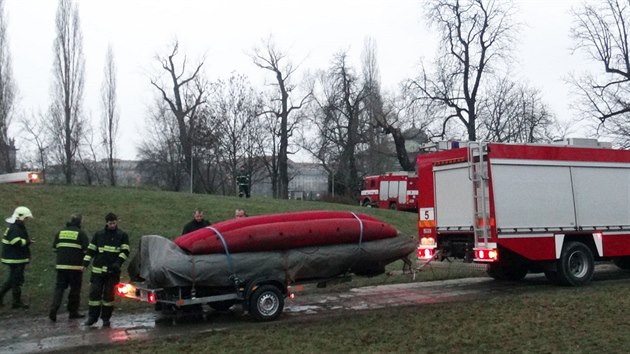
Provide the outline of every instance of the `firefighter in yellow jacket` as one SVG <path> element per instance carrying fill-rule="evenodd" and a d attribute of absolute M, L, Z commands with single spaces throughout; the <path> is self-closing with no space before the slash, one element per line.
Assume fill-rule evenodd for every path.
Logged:
<path fill-rule="evenodd" d="M 6 230 L 2 239 L 2 255 L 1 262 L 9 267 L 9 274 L 7 280 L 0 289 L 0 305 L 2 305 L 4 296 L 9 290 L 12 290 L 13 300 L 12 308 L 17 309 L 25 309 L 29 307 L 21 301 L 21 287 L 24 282 L 24 271 L 26 266 L 30 261 L 30 246 L 32 241 L 27 232 L 25 225 L 26 220 L 33 217 L 31 212 L 27 207 L 21 206 L 16 208 L 12 216 L 6 219 L 7 223 L 11 224 Z"/>
<path fill-rule="evenodd" d="M 57 318 L 57 312 L 61 306 L 64 292 L 66 288 L 70 288 L 68 296 L 67 308 L 69 315 L 69 319 L 77 319 L 85 316 L 79 313 L 80 297 L 82 284 L 83 268 L 83 261 L 89 242 L 88 236 L 81 228 L 82 216 L 79 214 L 73 214 L 70 218 L 69 222 L 66 223 L 66 227 L 58 232 L 55 237 L 52 246 L 57 255 L 55 268 L 57 272 L 56 281 L 52 304 L 50 308 L 49 317 L 51 321 L 55 322 Z"/>
<path fill-rule="evenodd" d="M 85 255 L 83 264 L 85 268 L 92 262 L 90 283 L 88 320 L 84 323 L 87 326 L 91 326 L 97 322 L 100 315 L 103 327 L 109 327 L 111 318 L 113 311 L 115 285 L 119 282 L 120 278 L 121 265 L 129 257 L 129 242 L 127 233 L 118 228 L 118 217 L 113 213 L 108 213 L 105 218 L 106 224 L 104 229 L 95 233 L 88 247 L 87 254 Z"/>

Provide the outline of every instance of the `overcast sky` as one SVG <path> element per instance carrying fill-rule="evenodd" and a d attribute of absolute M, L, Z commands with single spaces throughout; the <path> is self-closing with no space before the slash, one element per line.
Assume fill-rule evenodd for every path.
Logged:
<path fill-rule="evenodd" d="M 86 63 L 85 111 L 96 120 L 101 116 L 100 93 L 107 47 L 112 45 L 117 66 L 119 110 L 121 115 L 120 150 L 119 157 L 130 160 L 136 157 L 136 147 L 142 140 L 147 106 L 151 105 L 156 93 L 148 80 L 159 71 L 155 67 L 155 55 L 167 53 L 173 40 L 178 38 L 182 54 L 186 53 L 191 60 L 206 57 L 205 73 L 209 79 L 226 78 L 232 71 L 247 74 L 253 83 L 262 85 L 266 72 L 255 67 L 247 55 L 254 47 L 271 34 L 280 49 L 287 53 L 292 62 L 300 64 L 301 71 L 327 68 L 334 53 L 347 49 L 357 68 L 365 38 L 369 36 L 376 40 L 380 73 L 384 89 L 394 90 L 399 82 L 418 73 L 418 63 L 423 59 L 431 61 L 436 44 L 426 25 L 420 0 L 225 0 L 81 0 L 79 5 Z M 564 81 L 570 72 L 584 71 L 589 64 L 580 56 L 571 54 L 569 9 L 580 4 L 576 0 L 516 0 L 519 10 L 517 18 L 523 25 L 515 55 L 514 71 L 533 86 L 542 89 L 546 101 L 561 120 L 571 119 L 569 88 Z M 5 0 L 14 73 L 19 92 L 19 111 L 24 115 L 45 111 L 49 105 L 52 76 L 54 25 L 57 0 Z"/>

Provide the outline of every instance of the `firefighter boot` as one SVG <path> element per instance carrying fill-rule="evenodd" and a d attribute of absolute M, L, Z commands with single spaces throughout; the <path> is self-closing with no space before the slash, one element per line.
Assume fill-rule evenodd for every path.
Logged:
<path fill-rule="evenodd" d="M 84 324 L 86 326 L 91 326 L 97 322 L 100 315 L 101 310 L 101 306 L 89 306 L 88 317 L 88 318 Z"/>
<path fill-rule="evenodd" d="M 54 322 L 56 322 L 57 316 L 57 312 L 61 304 L 64 290 L 63 289 L 55 288 L 55 293 L 54 291 L 53 300 L 50 309 L 49 315 L 49 319 Z"/>
<path fill-rule="evenodd" d="M 12 293 L 13 295 L 13 300 L 12 309 L 28 309 L 30 305 L 24 304 L 21 300 L 21 287 L 17 286 L 15 286 Z"/>
<path fill-rule="evenodd" d="M 2 307 L 4 306 L 4 302 L 3 302 L 5 294 L 11 289 L 11 284 L 8 282 L 5 282 L 0 290 L 0 307 Z"/>
<path fill-rule="evenodd" d="M 113 312 L 113 306 L 103 306 L 102 308 L 101 317 L 103 321 L 102 327 L 110 327 L 110 319 Z"/>

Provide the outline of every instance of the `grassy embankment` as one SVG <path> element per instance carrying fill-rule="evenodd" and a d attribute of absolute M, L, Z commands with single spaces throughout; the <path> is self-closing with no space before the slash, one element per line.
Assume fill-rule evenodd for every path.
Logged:
<path fill-rule="evenodd" d="M 32 306 L 26 313 L 35 316 L 46 316 L 55 280 L 54 263 L 56 259 L 51 247 L 54 234 L 65 224 L 72 213 L 79 212 L 83 214 L 83 226 L 90 238 L 96 231 L 104 226 L 104 216 L 111 211 L 117 214 L 121 220 L 119 226 L 129 234 L 133 254 L 141 236 L 155 234 L 173 239 L 179 235 L 184 224 L 192 219 L 192 211 L 198 207 L 203 209 L 208 220 L 214 222 L 232 218 L 235 208 L 245 208 L 250 215 L 313 209 L 350 210 L 371 214 L 395 226 L 402 232 L 413 238 L 416 234 L 417 214 L 375 209 L 369 209 L 346 205 L 307 201 L 277 200 L 262 198 L 241 199 L 233 197 L 116 188 L 51 186 L 47 185 L 0 185 L 0 218 L 9 217 L 16 206 L 23 205 L 32 209 L 35 218 L 27 223 L 27 228 L 35 243 L 31 246 L 32 262 L 26 270 L 26 280 L 23 290 L 24 301 Z M 337 286 L 344 287 L 411 281 L 408 275 L 394 276 L 381 276 L 369 279 L 356 277 L 352 282 Z M 468 276 L 472 272 L 448 269 L 421 273 L 415 281 L 440 278 Z M 119 300 L 116 308 L 131 309 L 147 305 L 125 300 Z M 88 274 L 84 274 L 82 309 L 86 308 L 88 285 Z M 0 310 L 0 319 L 17 312 L 6 307 Z M 7 266 L 0 266 L 0 282 L 5 280 L 7 273 Z M 393 263 L 390 269 L 400 269 L 401 263 Z M 8 293 L 5 302 L 11 301 Z"/>

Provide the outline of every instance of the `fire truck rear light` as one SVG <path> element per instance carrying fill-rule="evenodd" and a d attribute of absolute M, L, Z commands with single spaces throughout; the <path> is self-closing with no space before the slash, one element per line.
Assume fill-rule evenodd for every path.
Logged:
<path fill-rule="evenodd" d="M 497 250 L 495 249 L 476 249 L 474 250 L 475 254 L 475 260 L 479 261 L 494 262 L 498 260 L 499 255 Z"/>
<path fill-rule="evenodd" d="M 432 248 L 418 248 L 418 259 L 429 259 L 433 257 L 434 253 L 434 249 Z"/>
<path fill-rule="evenodd" d="M 156 302 L 156 296 L 154 292 L 149 292 L 147 297 L 147 301 L 151 304 L 155 304 Z"/>

